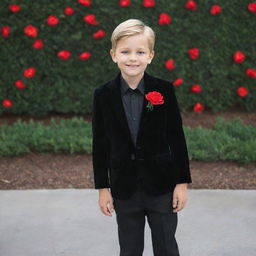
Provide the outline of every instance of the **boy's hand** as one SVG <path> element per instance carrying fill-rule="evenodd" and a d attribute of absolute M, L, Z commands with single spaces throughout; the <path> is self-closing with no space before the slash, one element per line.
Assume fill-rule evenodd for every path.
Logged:
<path fill-rule="evenodd" d="M 184 183 L 180 184 L 176 184 L 176 186 L 173 193 L 173 200 L 172 205 L 173 203 L 173 208 L 176 208 L 173 211 L 174 213 L 179 211 L 183 209 L 184 208 L 187 201 L 187 183 Z"/>
<path fill-rule="evenodd" d="M 108 216 L 112 216 L 111 211 L 112 213 L 114 209 L 113 204 L 113 200 L 111 194 L 107 188 L 103 188 L 105 189 L 99 189 L 99 205 L 102 212 L 104 214 Z"/>

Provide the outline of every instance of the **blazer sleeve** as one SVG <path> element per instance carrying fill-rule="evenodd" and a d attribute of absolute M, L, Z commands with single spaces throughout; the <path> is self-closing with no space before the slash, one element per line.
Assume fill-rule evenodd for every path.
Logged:
<path fill-rule="evenodd" d="M 108 174 L 109 164 L 109 142 L 106 133 L 103 116 L 102 110 L 102 106 L 101 97 L 99 87 L 94 90 L 93 104 L 92 117 L 92 157 L 94 177 L 94 181 L 95 189 L 105 188 L 109 188 L 110 186 Z"/>
<path fill-rule="evenodd" d="M 168 87 L 168 110 L 167 127 L 168 133 L 167 131 L 167 136 L 168 142 L 172 150 L 174 156 L 174 160 L 178 175 L 177 179 L 177 183 L 191 183 L 192 181 L 190 172 L 188 152 L 184 133 L 180 111 L 175 93 L 174 88 L 172 83 L 167 85 Z"/>

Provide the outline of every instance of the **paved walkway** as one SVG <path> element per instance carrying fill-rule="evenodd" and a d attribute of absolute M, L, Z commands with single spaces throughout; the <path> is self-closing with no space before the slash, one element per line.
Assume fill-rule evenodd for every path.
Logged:
<path fill-rule="evenodd" d="M 119 249 L 117 231 L 117 225 L 115 221 L 115 212 L 111 218 L 100 213 L 98 205 L 98 191 L 93 189 L 58 189 L 56 190 L 0 190 L 0 256 L 7 256 L 119 256 Z M 179 213 L 179 221 L 177 233 L 177 240 L 179 244 L 181 256 L 256 256 L 256 191 L 250 190 L 189 190 L 189 201 L 186 208 Z M 144 256 L 153 256 L 150 231 L 148 224 L 146 223 Z"/>

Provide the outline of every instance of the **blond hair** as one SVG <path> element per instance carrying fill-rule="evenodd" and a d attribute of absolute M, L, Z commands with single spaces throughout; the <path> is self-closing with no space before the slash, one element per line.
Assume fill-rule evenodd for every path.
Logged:
<path fill-rule="evenodd" d="M 125 37 L 141 34 L 143 34 L 147 35 L 148 39 L 148 43 L 150 51 L 151 52 L 153 51 L 155 42 L 155 34 L 153 30 L 143 22 L 141 20 L 135 19 L 129 19 L 119 24 L 114 30 L 111 37 L 112 49 L 114 51 L 116 50 L 117 44 L 119 40 Z"/>

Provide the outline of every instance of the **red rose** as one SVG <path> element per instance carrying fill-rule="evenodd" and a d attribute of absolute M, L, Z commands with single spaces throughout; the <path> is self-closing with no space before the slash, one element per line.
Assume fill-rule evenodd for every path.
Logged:
<path fill-rule="evenodd" d="M 31 68 L 27 68 L 24 72 L 23 75 L 28 78 L 30 78 L 34 77 L 35 73 L 36 73 L 36 69 L 32 67 L 29 67 Z"/>
<path fill-rule="evenodd" d="M 242 63 L 245 59 L 245 54 L 242 52 L 238 50 L 239 51 L 236 51 L 233 55 L 233 59 L 235 63 Z"/>
<path fill-rule="evenodd" d="M 251 78 L 256 78 L 256 70 L 252 68 L 248 68 L 246 71 L 246 75 Z"/>
<path fill-rule="evenodd" d="M 21 80 L 17 80 L 16 82 L 15 80 L 14 86 L 15 84 L 16 88 L 20 89 L 24 89 L 26 87 L 26 83 L 25 85 Z"/>
<path fill-rule="evenodd" d="M 91 57 L 91 53 L 89 52 L 82 52 L 84 53 L 80 54 L 80 56 L 79 56 L 81 60 L 87 60 Z"/>
<path fill-rule="evenodd" d="M 218 15 L 222 10 L 220 6 L 218 5 L 213 5 L 210 10 L 210 13 L 213 15 Z"/>
<path fill-rule="evenodd" d="M 204 109 L 204 105 L 198 102 L 194 105 L 193 110 L 193 111 L 197 113 L 201 113 Z"/>
<path fill-rule="evenodd" d="M 119 6 L 123 7 L 127 7 L 131 4 L 130 0 L 120 0 L 119 2 Z"/>
<path fill-rule="evenodd" d="M 237 89 L 237 94 L 241 97 L 246 97 L 248 93 L 248 89 L 245 87 L 242 86 Z"/>
<path fill-rule="evenodd" d="M 146 7 L 154 7 L 155 5 L 155 1 L 153 0 L 143 0 L 143 6 Z"/>
<path fill-rule="evenodd" d="M 69 51 L 67 50 L 63 50 L 59 52 L 58 51 L 57 57 L 58 55 L 59 59 L 65 60 L 70 58 L 70 54 L 71 55 Z"/>
<path fill-rule="evenodd" d="M 201 86 L 199 84 L 195 84 L 191 87 L 191 91 L 195 93 L 200 93 L 202 90 Z"/>
<path fill-rule="evenodd" d="M 256 13 L 256 2 L 252 2 L 254 3 L 249 3 L 248 6 L 248 10 L 254 13 Z"/>
<path fill-rule="evenodd" d="M 66 7 L 64 10 L 64 14 L 68 16 L 72 15 L 74 13 L 74 9 L 70 7 Z"/>
<path fill-rule="evenodd" d="M 10 27 L 8 26 L 3 26 L 1 29 L 1 33 L 3 37 L 8 37 L 10 32 L 11 32 Z"/>
<path fill-rule="evenodd" d="M 41 49 L 43 46 L 43 41 L 40 39 L 38 39 L 34 41 L 33 46 L 35 49 Z"/>
<path fill-rule="evenodd" d="M 199 53 L 199 49 L 197 48 L 192 48 L 188 50 L 189 57 L 192 59 L 198 59 L 200 54 Z"/>
<path fill-rule="evenodd" d="M 97 20 L 95 19 L 95 15 L 94 14 L 91 14 L 84 16 L 84 18 L 83 18 L 85 22 L 91 25 L 95 25 L 99 24 Z"/>
<path fill-rule="evenodd" d="M 38 30 L 35 26 L 31 25 L 27 25 L 24 29 L 24 33 L 28 36 L 32 37 L 36 37 L 38 33 Z"/>
<path fill-rule="evenodd" d="M 170 23 L 171 23 L 172 19 L 167 13 L 161 13 L 159 17 L 158 23 L 160 24 L 158 25 L 166 25 Z"/>
<path fill-rule="evenodd" d="M 78 4 L 79 2 L 80 4 L 85 6 L 88 7 L 89 7 L 91 3 L 90 4 L 90 0 L 78 0 Z"/>
<path fill-rule="evenodd" d="M 3 100 L 2 105 L 7 108 L 12 107 L 12 103 L 10 99 L 6 98 L 8 99 Z"/>
<path fill-rule="evenodd" d="M 190 10 L 195 11 L 197 10 L 197 3 L 193 0 L 188 0 L 186 3 L 185 8 Z"/>
<path fill-rule="evenodd" d="M 165 63 L 165 67 L 169 70 L 173 70 L 175 67 L 174 60 L 172 59 L 168 59 Z"/>
<path fill-rule="evenodd" d="M 19 11 L 20 10 L 20 6 L 15 4 L 9 4 L 8 7 L 10 11 L 14 13 Z"/>
<path fill-rule="evenodd" d="M 53 15 L 49 15 L 51 16 L 48 16 L 47 20 L 47 24 L 50 26 L 55 26 L 59 23 L 59 19 L 55 16 Z"/>
<path fill-rule="evenodd" d="M 101 29 L 99 30 L 93 34 L 93 38 L 97 39 L 100 38 L 104 37 L 106 34 L 104 30 Z"/>
<path fill-rule="evenodd" d="M 173 83 L 173 85 L 177 87 L 178 86 L 179 86 L 183 83 L 183 79 L 181 78 L 177 78 Z"/>
<path fill-rule="evenodd" d="M 146 107 L 148 108 L 148 112 L 150 110 L 153 110 L 153 105 L 162 105 L 164 102 L 163 97 L 160 93 L 156 91 L 152 91 L 152 92 L 147 93 L 145 96 L 148 101 L 149 101 Z"/>

